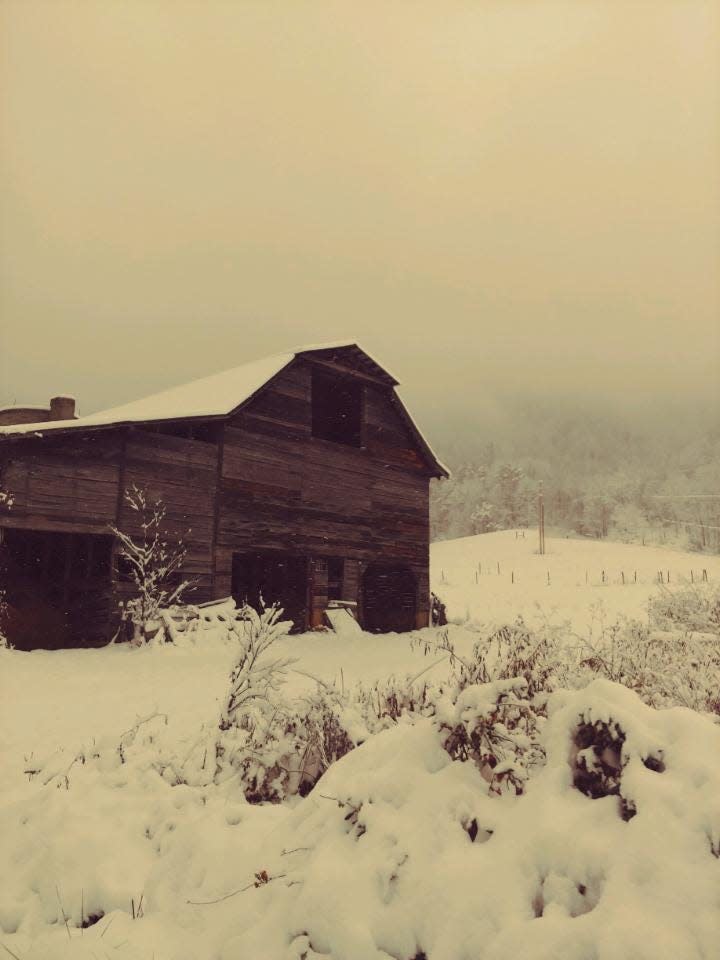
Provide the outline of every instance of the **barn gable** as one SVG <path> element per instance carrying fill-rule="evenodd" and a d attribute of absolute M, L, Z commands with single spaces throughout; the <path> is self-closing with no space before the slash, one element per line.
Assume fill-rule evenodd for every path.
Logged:
<path fill-rule="evenodd" d="M 286 404 L 281 414 L 291 418 L 293 407 L 300 398 L 276 388 L 277 377 L 292 365 L 304 362 L 329 375 L 354 378 L 370 388 L 370 396 L 377 398 L 382 387 L 395 412 L 393 416 L 407 433 L 433 476 L 448 476 L 448 470 L 439 461 L 420 432 L 394 389 L 399 382 L 355 342 L 299 348 L 292 352 L 271 356 L 128 403 L 77 419 L 35 423 L 23 423 L 0 427 L 0 438 L 105 429 L 136 424 L 166 424 L 227 419 L 242 411 L 262 394 L 266 395 L 265 406 L 279 403 Z M 253 409 L 260 411 L 264 405 L 261 400 Z M 275 410 L 270 419 L 281 415 Z"/>

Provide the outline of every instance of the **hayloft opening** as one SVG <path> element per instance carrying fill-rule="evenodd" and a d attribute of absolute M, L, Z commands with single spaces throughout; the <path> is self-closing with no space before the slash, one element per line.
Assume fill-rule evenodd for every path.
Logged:
<path fill-rule="evenodd" d="M 361 384 L 346 378 L 333 376 L 319 371 L 312 371 L 312 435 L 318 438 L 355 447 L 361 447 L 362 423 L 363 389 Z"/>

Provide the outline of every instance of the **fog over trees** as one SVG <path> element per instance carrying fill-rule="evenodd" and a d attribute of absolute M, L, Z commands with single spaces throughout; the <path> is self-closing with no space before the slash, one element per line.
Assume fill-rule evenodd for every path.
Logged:
<path fill-rule="evenodd" d="M 536 524 L 538 492 L 542 481 L 547 527 L 561 533 L 635 541 L 675 543 L 696 550 L 720 550 L 720 416 L 707 391 L 671 398 L 656 396 L 630 404 L 627 397 L 608 399 L 564 395 L 511 397 L 478 405 L 475 409 L 433 415 L 431 438 L 452 473 L 450 480 L 433 483 L 431 514 L 433 539 L 444 539 Z"/>

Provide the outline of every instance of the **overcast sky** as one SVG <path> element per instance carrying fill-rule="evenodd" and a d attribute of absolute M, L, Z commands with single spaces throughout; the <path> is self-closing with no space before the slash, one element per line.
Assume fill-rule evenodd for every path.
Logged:
<path fill-rule="evenodd" d="M 57 392 L 72 392 L 84 413 L 299 344 L 356 338 L 401 380 L 406 398 L 420 415 L 493 402 L 498 393 L 614 394 L 629 406 L 702 392 L 720 381 L 720 20 L 718 3 L 698 0 L 498 0 L 418 2 L 240 2 L 4 0 L 0 5 L 0 403 L 42 402 Z"/>

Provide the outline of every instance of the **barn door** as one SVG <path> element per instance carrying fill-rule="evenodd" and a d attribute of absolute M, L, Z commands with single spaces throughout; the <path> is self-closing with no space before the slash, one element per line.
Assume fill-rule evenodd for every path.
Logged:
<path fill-rule="evenodd" d="M 258 610 L 262 602 L 267 606 L 277 602 L 283 609 L 283 619 L 292 620 L 295 632 L 306 630 L 308 607 L 308 559 L 278 552 L 263 551 L 233 554 L 232 573 L 232 594 L 238 606 L 246 602 Z"/>
<path fill-rule="evenodd" d="M 362 583 L 363 615 L 363 628 L 370 632 L 405 632 L 414 629 L 416 624 L 417 582 L 414 574 L 408 567 L 401 565 L 372 564 L 364 571 Z"/>
<path fill-rule="evenodd" d="M 0 564 L 0 579 L 7 584 L 10 609 L 6 616 L 9 620 L 8 633 L 13 644 L 20 649 L 44 648 L 50 649 L 107 642 L 110 638 L 112 607 L 111 563 L 112 537 L 103 535 L 11 529 L 4 532 L 4 542 Z"/>

